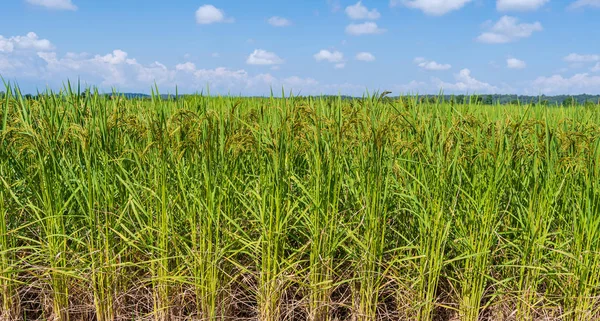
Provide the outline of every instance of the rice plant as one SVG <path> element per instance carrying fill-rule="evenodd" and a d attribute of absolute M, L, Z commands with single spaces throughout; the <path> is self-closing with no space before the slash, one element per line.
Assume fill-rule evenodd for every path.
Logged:
<path fill-rule="evenodd" d="M 472 99 L 462 105 L 449 101 L 370 94 L 360 98 L 277 96 L 251 98 L 207 95 L 161 96 L 155 87 L 151 97 L 130 99 L 68 84 L 60 92 L 46 91 L 26 99 L 17 86 L 7 83 L 0 109 L 0 320 L 315 320 L 596 320 L 599 316 L 600 276 L 600 201 L 600 112 L 594 108 L 515 105 L 483 105 Z"/>

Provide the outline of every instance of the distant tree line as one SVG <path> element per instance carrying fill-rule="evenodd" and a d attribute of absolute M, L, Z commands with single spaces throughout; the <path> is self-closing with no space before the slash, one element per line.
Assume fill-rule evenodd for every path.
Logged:
<path fill-rule="evenodd" d="M 596 106 L 600 104 L 600 95 L 591 95 L 585 94 L 570 96 L 566 95 L 548 96 L 544 95 L 538 96 L 500 95 L 496 94 L 492 95 L 445 95 L 441 96 L 437 95 L 425 95 L 421 97 L 421 101 L 436 102 L 443 99 L 443 101 L 452 103 L 463 104 L 468 102 L 472 103 L 488 105 L 499 104 L 509 104 L 559 106 L 578 106 L 582 105 L 587 106 Z"/>
<path fill-rule="evenodd" d="M 416 97 L 420 102 L 435 103 L 440 102 L 444 102 L 456 104 L 463 104 L 468 103 L 475 104 L 492 105 L 499 104 L 561 106 L 586 106 L 591 107 L 600 105 L 600 95 L 595 95 L 583 94 L 571 96 L 567 95 L 545 96 L 547 95 L 534 96 L 503 94 L 487 94 L 483 95 L 421 95 Z M 151 100 L 151 96 L 146 94 L 136 93 L 118 93 L 116 94 L 101 94 L 113 99 L 117 96 L 127 99 Z M 323 96 L 304 96 L 305 99 L 311 97 L 315 98 L 324 97 L 328 99 L 340 99 L 345 100 L 362 99 L 367 97 L 356 97 L 344 95 L 341 96 L 329 95 Z M 388 91 L 383 95 L 374 95 L 379 99 L 390 101 L 401 99 L 414 99 L 415 96 L 402 97 L 396 96 L 390 96 Z M 173 95 L 161 94 L 160 97 L 164 100 L 173 100 L 179 98 L 183 98 L 190 95 L 181 95 L 177 96 Z M 37 99 L 37 95 L 26 94 L 22 98 L 29 99 Z M 5 97 L 5 92 L 0 91 L 0 98 Z M 260 98 L 265 96 L 255 96 L 251 98 Z M 87 93 L 82 93 L 83 97 Z"/>
<path fill-rule="evenodd" d="M 595 95 L 583 94 L 571 96 L 567 95 L 547 96 L 546 95 L 534 96 L 503 94 L 485 94 L 483 95 L 430 95 L 408 96 L 398 97 L 400 96 L 387 96 L 383 98 L 387 101 L 391 101 L 401 99 L 411 100 L 417 98 L 419 102 L 425 103 L 434 103 L 443 102 L 457 104 L 462 104 L 469 103 L 473 104 L 492 105 L 498 104 L 529 105 L 558 106 L 596 106 L 600 105 L 600 95 Z M 325 96 L 333 99 L 341 98 L 342 100 L 361 99 L 363 97 L 342 96 Z M 316 98 L 320 96 L 312 96 Z"/>

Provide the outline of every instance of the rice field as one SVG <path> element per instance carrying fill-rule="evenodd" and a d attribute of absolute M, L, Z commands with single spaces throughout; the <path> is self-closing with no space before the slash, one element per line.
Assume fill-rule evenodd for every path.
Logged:
<path fill-rule="evenodd" d="M 359 99 L 287 96 L 261 98 L 197 95 L 164 99 L 155 92 L 151 99 L 112 99 L 95 91 L 66 88 L 59 92 L 46 92 L 27 100 L 15 86 L 8 85 L 0 104 L 0 320 L 263 320 L 366 320 L 597 320 L 600 316 L 600 109 L 596 106 L 489 105 L 422 100 L 415 96 L 388 98 L 374 93 Z"/>

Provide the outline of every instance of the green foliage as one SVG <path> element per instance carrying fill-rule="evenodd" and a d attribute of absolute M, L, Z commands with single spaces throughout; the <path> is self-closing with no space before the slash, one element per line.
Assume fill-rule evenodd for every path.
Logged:
<path fill-rule="evenodd" d="M 488 105 L 492 105 L 494 103 L 493 96 L 491 95 L 486 95 L 484 99 L 483 100 L 483 104 Z"/>
<path fill-rule="evenodd" d="M 482 96 L 475 95 L 471 95 L 473 96 L 470 96 L 470 100 L 471 104 L 482 104 L 484 100 Z"/>
<path fill-rule="evenodd" d="M 583 106 L 587 108 L 597 108 L 599 106 L 598 102 L 586 101 Z"/>
<path fill-rule="evenodd" d="M 567 97 L 569 98 L 564 99 L 562 103 L 563 106 L 568 107 L 572 107 L 576 106 L 577 103 L 574 97 Z"/>
<path fill-rule="evenodd" d="M 371 320 L 387 318 L 410 320 L 460 319 L 527 320 L 535 319 L 592 320 L 599 319 L 600 261 L 600 112 L 597 108 L 555 108 L 521 101 L 521 105 L 489 105 L 490 96 L 388 97 L 386 92 L 352 100 L 341 97 L 212 97 L 200 95 L 164 97 L 155 90 L 150 97 L 105 96 L 92 89 L 81 94 L 68 87 L 58 93 L 46 92 L 27 100 L 17 88 L 8 86 L 0 106 L 0 319 L 81 320 L 228 320 L 247 318 L 266 320 Z"/>

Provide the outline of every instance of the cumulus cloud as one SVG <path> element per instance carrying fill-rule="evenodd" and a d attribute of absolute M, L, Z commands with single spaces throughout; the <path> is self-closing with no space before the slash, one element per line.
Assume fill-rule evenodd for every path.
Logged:
<path fill-rule="evenodd" d="M 282 64 L 284 61 L 274 53 L 261 49 L 255 49 L 249 56 L 246 61 L 247 64 L 254 65 L 273 65 Z"/>
<path fill-rule="evenodd" d="M 2 36 L 0 36 L 0 52 L 12 52 L 14 48 L 14 44 L 10 41 Z"/>
<path fill-rule="evenodd" d="M 197 24 L 208 24 L 228 22 L 233 22 L 234 19 L 226 16 L 223 10 L 219 9 L 212 5 L 208 4 L 207 5 L 203 5 L 198 8 L 195 14 Z"/>
<path fill-rule="evenodd" d="M 356 24 L 351 24 L 347 26 L 345 30 L 347 34 L 356 36 L 372 34 L 379 34 L 383 33 L 387 30 L 385 29 L 379 28 L 375 22 L 364 22 L 366 23 Z"/>
<path fill-rule="evenodd" d="M 359 20 L 375 20 L 380 18 L 380 14 L 377 9 L 369 10 L 367 7 L 363 6 L 361 1 L 358 1 L 356 4 L 346 7 L 345 12 L 350 19 Z"/>
<path fill-rule="evenodd" d="M 127 59 L 128 54 L 125 52 L 121 50 L 117 49 L 110 53 L 103 56 L 98 55 L 93 59 L 95 60 L 102 63 L 106 63 L 111 65 L 115 65 L 120 64 L 128 60 Z"/>
<path fill-rule="evenodd" d="M 395 92 L 402 93 L 418 93 L 435 94 L 442 91 L 446 94 L 450 94 L 453 93 L 458 94 L 475 93 L 479 94 L 490 93 L 499 93 L 504 92 L 509 93 L 514 93 L 514 90 L 504 83 L 501 88 L 479 80 L 472 76 L 470 69 L 463 69 L 453 75 L 455 81 L 444 81 L 433 76 L 429 81 L 421 81 L 413 80 L 404 84 L 397 84 L 390 86 L 390 89 Z"/>
<path fill-rule="evenodd" d="M 320 50 L 319 52 L 313 55 L 313 56 L 317 62 L 324 61 L 330 62 L 333 63 L 339 63 L 343 62 L 344 58 L 344 54 L 338 51 Z"/>
<path fill-rule="evenodd" d="M 512 69 L 523 69 L 526 67 L 526 63 L 524 61 L 514 58 L 510 58 L 506 60 L 507 64 L 507 68 Z"/>
<path fill-rule="evenodd" d="M 563 60 L 567 62 L 574 63 L 586 63 L 600 61 L 600 55 L 592 54 L 584 54 L 570 53 L 570 54 L 564 57 Z"/>
<path fill-rule="evenodd" d="M 425 70 L 432 71 L 438 71 L 447 70 L 451 68 L 451 64 L 441 64 L 434 61 L 431 61 L 426 59 L 422 57 L 418 57 L 414 59 L 414 63 L 415 63 L 421 68 Z"/>
<path fill-rule="evenodd" d="M 86 54 L 69 54 L 59 58 L 55 52 L 38 52 L 37 55 L 46 64 L 43 69 L 39 70 L 39 78 L 46 78 L 56 77 L 65 78 L 69 78 L 80 77 L 94 81 L 100 81 L 101 85 L 106 86 L 134 86 L 141 83 L 148 84 L 155 82 L 159 84 L 169 84 L 173 79 L 175 71 L 170 70 L 164 65 L 159 62 L 155 62 L 145 65 L 138 63 L 136 59 L 129 59 L 127 53 L 117 49 L 111 53 L 104 55 L 96 55 L 91 57 Z"/>
<path fill-rule="evenodd" d="M 97 84 L 106 89 L 115 86 L 120 90 L 147 91 L 155 82 L 161 88 L 172 88 L 178 83 L 183 90 L 195 90 L 208 86 L 213 90 L 224 93 L 235 91 L 260 94 L 267 93 L 271 86 L 278 87 L 283 86 L 290 89 L 304 89 L 315 92 L 319 89 L 314 79 L 297 77 L 279 79 L 269 74 L 251 75 L 243 69 L 232 69 L 225 67 L 219 67 L 212 69 L 198 68 L 193 62 L 178 63 L 174 68 L 170 68 L 159 62 L 143 64 L 134 59 L 129 58 L 126 52 L 120 50 L 116 50 L 109 54 L 92 56 L 72 54 L 60 57 L 54 52 L 39 52 L 36 56 L 40 61 L 34 61 L 29 58 L 17 57 L 8 60 L 13 69 L 7 69 L 9 76 L 28 77 L 38 80 L 42 79 L 50 82 L 78 78 L 90 83 Z M 0 55 L 0 67 L 6 63 Z"/>
<path fill-rule="evenodd" d="M 496 7 L 498 11 L 531 11 L 536 10 L 544 5 L 550 1 L 548 0 L 497 0 Z"/>
<path fill-rule="evenodd" d="M 331 51 L 323 49 L 324 50 L 321 50 L 317 53 L 313 55 L 314 59 L 318 62 L 322 62 L 323 61 L 328 62 L 333 64 L 335 69 L 341 69 L 345 68 L 346 65 L 343 53 L 342 53 L 338 51 Z"/>
<path fill-rule="evenodd" d="M 278 78 L 268 73 L 251 75 L 245 69 L 233 69 L 225 67 L 218 67 L 213 69 L 201 68 L 189 61 L 170 67 L 156 61 L 149 63 L 140 63 L 125 51 L 117 49 L 105 54 L 71 53 L 60 55 L 53 51 L 20 49 L 29 46 L 20 41 L 17 49 L 11 40 L 17 37 L 2 38 L 2 47 L 8 47 L 8 43 L 12 44 L 12 51 L 0 51 L 0 71 L 4 77 L 13 77 L 23 80 L 27 79 L 37 82 L 45 82 L 49 87 L 59 88 L 65 79 L 79 79 L 84 83 L 98 85 L 101 90 L 111 90 L 113 86 L 118 90 L 126 92 L 139 91 L 146 92 L 156 83 L 162 91 L 173 90 L 177 84 L 180 90 L 190 92 L 209 86 L 212 92 L 225 93 L 240 93 L 254 95 L 264 95 L 269 93 L 271 88 L 281 87 L 305 94 L 331 94 L 341 92 L 348 94 L 362 94 L 366 87 L 347 83 L 339 84 L 322 84 L 314 79 L 296 76 Z M 338 64 L 344 64 L 343 55 L 339 58 L 340 53 L 333 51 L 328 57 L 325 53 L 325 60 Z M 49 48 L 45 46 L 37 46 L 38 49 Z M 263 59 L 259 53 L 255 58 Z"/>
<path fill-rule="evenodd" d="M 176 70 L 179 71 L 192 72 L 196 70 L 196 66 L 195 64 L 190 62 L 186 62 L 186 63 L 176 65 Z"/>
<path fill-rule="evenodd" d="M 539 77 L 532 82 L 532 92 L 540 92 L 546 94 L 577 94 L 598 92 L 598 88 L 600 88 L 600 76 L 593 76 L 587 73 L 581 73 L 568 77 L 564 77 L 560 75 L 554 75 L 547 77 Z"/>
<path fill-rule="evenodd" d="M 600 62 L 599 62 L 593 67 L 592 67 L 591 71 L 594 72 L 600 72 Z"/>
<path fill-rule="evenodd" d="M 26 2 L 33 5 L 40 6 L 50 9 L 57 10 L 68 10 L 73 11 L 77 10 L 77 6 L 73 4 L 71 0 L 26 0 Z"/>
<path fill-rule="evenodd" d="M 356 54 L 355 59 L 360 61 L 369 62 L 375 61 L 375 56 L 372 54 L 368 52 L 360 52 Z"/>
<path fill-rule="evenodd" d="M 528 23 L 519 23 L 517 18 L 509 16 L 504 16 L 491 27 L 489 31 L 483 33 L 477 37 L 478 41 L 483 43 L 498 44 L 513 42 L 519 39 L 530 37 L 534 32 L 538 32 L 544 30 L 540 22 Z"/>
<path fill-rule="evenodd" d="M 289 26 L 291 25 L 291 21 L 285 18 L 280 17 L 276 16 L 274 16 L 270 18 L 266 21 L 271 25 L 277 27 L 284 27 Z"/>
<path fill-rule="evenodd" d="M 458 10 L 465 6 L 468 3 L 472 2 L 474 0 L 390 0 L 390 6 L 393 7 L 402 5 L 409 8 L 418 9 L 424 12 L 425 14 L 435 16 L 441 16 L 446 14 L 452 11 Z"/>
<path fill-rule="evenodd" d="M 569 8 L 574 9 L 582 8 L 587 7 L 596 8 L 600 8 L 600 0 L 577 0 L 570 5 Z"/>
<path fill-rule="evenodd" d="M 271 79 L 270 76 L 262 75 L 256 76 L 259 78 L 252 79 L 246 71 L 242 69 L 235 70 L 224 67 L 218 67 L 213 69 L 196 69 L 196 68 L 186 71 L 193 75 L 193 79 L 196 83 L 200 84 L 204 83 L 208 83 L 216 85 L 221 85 L 228 82 L 233 83 L 231 84 L 242 82 L 246 83 L 259 80 L 260 79 Z"/>
<path fill-rule="evenodd" d="M 443 90 L 448 90 L 458 92 L 465 92 L 488 93 L 494 93 L 499 91 L 498 87 L 489 84 L 476 79 L 471 75 L 471 71 L 467 68 L 460 70 L 460 72 L 454 75 L 455 81 L 454 83 L 444 82 L 440 80 L 435 79 L 434 82 L 437 86 Z"/>
<path fill-rule="evenodd" d="M 0 35 L 0 52 L 11 52 L 14 50 L 29 50 L 46 51 L 54 49 L 53 44 L 49 40 L 45 39 L 40 39 L 38 35 L 34 32 L 30 32 L 24 36 L 15 36 L 8 38 L 6 38 Z"/>

